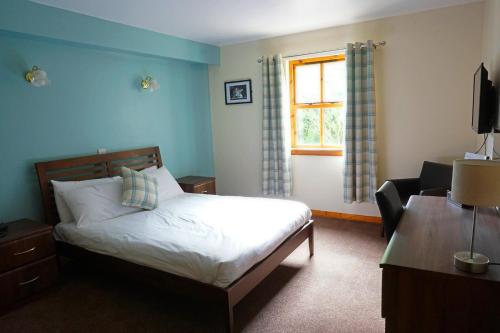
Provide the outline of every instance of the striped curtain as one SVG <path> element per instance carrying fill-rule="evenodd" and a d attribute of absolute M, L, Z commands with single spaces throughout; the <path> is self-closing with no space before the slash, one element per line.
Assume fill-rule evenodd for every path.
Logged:
<path fill-rule="evenodd" d="M 262 139 L 263 161 L 262 167 L 263 183 L 263 193 L 266 195 L 272 195 L 288 197 L 291 193 L 291 168 L 290 164 L 291 157 L 290 153 L 288 115 L 284 114 L 284 104 L 283 100 L 284 84 L 285 80 L 282 59 L 280 55 L 276 55 L 272 57 L 264 57 L 262 63 L 263 99 L 263 135 Z"/>
<path fill-rule="evenodd" d="M 344 189 L 344 203 L 361 202 L 375 202 L 377 163 L 376 158 L 375 135 L 375 96 L 374 85 L 373 56 L 374 50 L 373 43 L 370 39 L 366 44 L 361 43 L 347 44 L 346 53 L 347 79 L 347 98 L 345 144 Z"/>

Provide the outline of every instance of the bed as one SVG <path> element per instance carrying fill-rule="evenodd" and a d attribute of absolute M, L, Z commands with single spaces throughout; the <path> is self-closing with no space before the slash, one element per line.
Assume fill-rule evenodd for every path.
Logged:
<path fill-rule="evenodd" d="M 310 211 L 305 205 L 292 201 L 271 199 L 217 196 L 198 194 L 181 194 L 162 203 L 154 211 L 143 211 L 123 216 L 101 223 L 81 228 L 72 223 L 59 223 L 51 180 L 84 180 L 118 176 L 122 166 L 137 170 L 163 166 L 159 146 L 112 153 L 37 163 L 35 165 L 39 179 L 46 222 L 53 225 L 59 255 L 77 258 L 94 267 L 113 274 L 123 274 L 167 291 L 218 304 L 226 332 L 234 332 L 233 307 L 244 297 L 304 241 L 308 238 L 310 257 L 314 254 L 313 222 L 310 218 Z"/>

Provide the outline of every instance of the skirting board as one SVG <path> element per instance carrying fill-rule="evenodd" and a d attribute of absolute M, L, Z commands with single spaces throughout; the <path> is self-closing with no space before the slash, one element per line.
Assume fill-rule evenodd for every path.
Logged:
<path fill-rule="evenodd" d="M 351 214 L 336 212 L 317 210 L 312 209 L 312 213 L 313 217 L 331 218 L 348 220 L 353 221 L 361 222 L 378 223 L 382 223 L 381 217 L 373 216 L 359 215 L 355 214 Z"/>

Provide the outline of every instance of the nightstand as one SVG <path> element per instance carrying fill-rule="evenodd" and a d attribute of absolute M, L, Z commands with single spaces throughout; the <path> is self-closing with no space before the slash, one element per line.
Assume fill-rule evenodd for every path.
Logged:
<path fill-rule="evenodd" d="M 55 252 L 55 246 L 52 234 L 52 226 L 26 219 L 8 223 L 8 232 L 6 236 L 0 239 L 0 313 L 3 313 L 15 305 L 22 303 L 51 286 L 56 282 L 58 273 L 58 267 Z"/>
<path fill-rule="evenodd" d="M 212 194 L 216 194 L 215 177 L 187 176 L 177 179 L 177 181 L 181 187 L 185 191 L 183 192 L 193 193 Z"/>

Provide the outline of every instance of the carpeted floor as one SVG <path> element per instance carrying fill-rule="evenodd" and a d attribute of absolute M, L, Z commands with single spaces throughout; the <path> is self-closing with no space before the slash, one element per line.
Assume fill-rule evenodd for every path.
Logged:
<path fill-rule="evenodd" d="M 379 236 L 379 225 L 335 220 L 316 219 L 315 256 L 309 260 L 307 242 L 302 245 L 235 308 L 235 325 L 238 332 L 384 332 L 384 321 L 380 316 L 381 298 L 381 271 L 378 266 L 385 247 L 385 240 Z M 61 284 L 39 299 L 0 317 L 0 332 L 14 333 L 19 332 L 93 332 L 219 332 L 221 323 L 211 311 L 207 311 L 207 306 L 177 298 L 131 282 L 98 277 L 98 274 L 80 272 L 73 269 L 68 269 Z"/>

